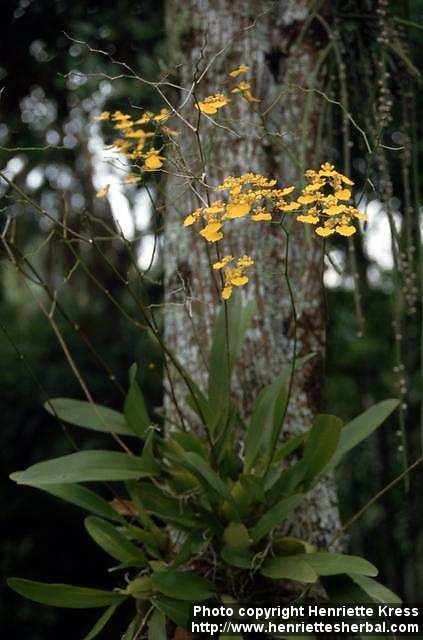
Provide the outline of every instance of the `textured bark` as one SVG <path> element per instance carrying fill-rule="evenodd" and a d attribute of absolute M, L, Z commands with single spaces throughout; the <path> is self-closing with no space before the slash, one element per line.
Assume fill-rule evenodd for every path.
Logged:
<path fill-rule="evenodd" d="M 232 101 L 230 113 L 237 136 L 202 119 L 200 133 L 205 152 L 205 182 L 216 186 L 228 175 L 236 176 L 251 171 L 276 178 L 281 186 L 298 183 L 300 172 L 290 154 L 299 159 L 303 133 L 301 128 L 306 94 L 287 85 L 306 86 L 318 54 L 315 44 L 305 36 L 298 44 L 297 38 L 308 16 L 307 1 L 270 3 L 241 0 L 168 0 L 168 28 L 171 54 L 180 74 L 179 83 L 189 89 L 197 68 L 201 71 L 216 53 L 227 47 L 215 60 L 198 88 L 198 100 L 219 90 L 229 94 L 228 71 L 242 63 L 249 64 L 254 94 L 261 99 L 259 110 L 263 112 L 283 93 L 264 121 L 245 100 L 238 98 Z M 225 240 L 224 253 L 252 255 L 256 263 L 251 272 L 249 285 L 242 288 L 242 296 L 256 301 L 257 308 L 237 372 L 234 393 L 244 413 L 248 418 L 252 402 L 261 388 L 270 382 L 292 358 L 294 329 L 293 314 L 284 277 L 285 240 L 277 226 L 240 220 L 233 222 Z M 168 178 L 165 232 L 165 284 L 166 290 L 165 337 L 187 369 L 205 389 L 207 381 L 205 362 L 207 358 L 212 324 L 219 300 L 212 282 L 206 249 L 199 236 L 191 229 L 181 228 L 182 219 L 200 204 L 181 179 Z M 321 242 L 313 241 L 293 216 L 289 223 L 292 233 L 289 267 L 298 318 L 297 330 L 299 356 L 314 352 L 318 354 L 309 364 L 296 374 L 285 433 L 297 433 L 308 429 L 320 403 L 325 342 L 324 302 L 322 292 L 322 265 Z M 291 532 L 323 546 L 329 543 L 339 522 L 336 494 L 332 479 L 320 485 L 294 519 Z M 203 169 L 194 134 L 185 128 L 180 143 L 195 175 L 202 175 Z M 173 381 L 176 397 L 180 400 L 186 394 L 181 382 L 175 374 Z M 192 100 L 182 114 L 189 119 L 195 111 Z M 307 137 L 306 157 L 313 149 L 313 135 Z M 190 413 L 182 401 L 183 412 Z"/>

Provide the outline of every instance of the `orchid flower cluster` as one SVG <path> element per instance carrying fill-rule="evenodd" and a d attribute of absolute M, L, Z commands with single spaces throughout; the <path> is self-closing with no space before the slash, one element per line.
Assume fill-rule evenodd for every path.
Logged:
<path fill-rule="evenodd" d="M 216 190 L 230 192 L 226 200 L 219 199 L 195 210 L 185 218 L 183 225 L 187 227 L 201 221 L 203 225 L 198 233 L 209 243 L 217 243 L 224 238 L 224 227 L 228 220 L 246 218 L 254 222 L 278 222 L 274 214 L 285 214 L 301 210 L 296 219 L 301 222 L 315 225 L 315 233 L 324 237 L 336 233 L 346 237 L 356 233 L 355 220 L 366 220 L 367 216 L 361 212 L 351 204 L 352 194 L 350 188 L 354 183 L 347 177 L 336 171 L 333 165 L 326 163 L 321 166 L 320 171 L 308 170 L 305 175 L 308 182 L 297 199 L 286 200 L 294 190 L 294 186 L 279 188 L 275 179 L 269 179 L 257 173 L 247 173 L 237 177 L 228 176 Z M 213 269 L 223 270 L 224 276 L 223 299 L 227 300 L 232 296 L 233 287 L 242 286 L 248 283 L 246 269 L 254 263 L 252 257 L 244 255 L 237 260 L 231 255 L 226 255 L 213 264 Z"/>
<path fill-rule="evenodd" d="M 124 180 L 125 184 L 133 184 L 141 181 L 143 172 L 150 172 L 160 170 L 166 158 L 162 154 L 162 149 L 156 148 L 151 142 L 159 133 L 166 136 L 171 137 L 179 133 L 163 124 L 172 117 L 172 112 L 166 108 L 162 108 L 157 114 L 147 110 L 139 117 L 134 119 L 131 115 L 124 113 L 119 110 L 114 112 L 104 111 L 93 119 L 100 122 L 109 122 L 119 135 L 109 146 L 137 165 L 139 173 L 130 172 Z M 216 93 L 206 97 L 195 104 L 195 108 L 207 116 L 214 115 L 222 108 L 228 105 L 232 101 L 223 93 Z M 260 102 L 258 98 L 254 97 L 251 91 L 251 83 L 242 80 L 230 91 L 235 94 L 239 94 L 249 103 Z M 249 71 L 249 66 L 242 64 L 228 73 L 229 77 L 233 79 Z M 96 194 L 99 199 L 108 195 L 110 185 L 106 184 Z"/>
<path fill-rule="evenodd" d="M 171 134 L 175 133 L 167 127 L 161 125 L 170 118 L 171 114 L 169 109 L 164 108 L 155 114 L 149 111 L 144 112 L 139 118 L 133 119 L 129 114 L 125 114 L 120 111 L 111 112 L 105 111 L 95 118 L 97 121 L 110 122 L 119 135 L 109 147 L 116 150 L 134 163 L 142 163 L 137 167 L 143 172 L 155 171 L 161 168 L 165 159 L 160 150 L 149 143 L 156 136 L 158 127 L 160 127 L 160 132 Z M 129 173 L 125 179 L 125 184 L 132 184 L 138 182 L 142 179 L 142 174 Z M 110 185 L 106 185 L 96 193 L 99 198 L 106 196 Z"/>
<path fill-rule="evenodd" d="M 297 216 L 298 221 L 308 224 L 316 225 L 315 230 L 316 234 L 325 237 L 336 233 L 343 236 L 350 236 L 356 233 L 355 220 L 367 221 L 367 215 L 361 212 L 351 204 L 352 193 L 349 187 L 355 185 L 350 179 L 335 170 L 333 165 L 324 162 L 319 171 L 309 170 L 304 174 L 309 184 L 305 187 L 296 201 L 307 208 L 306 213 Z"/>
<path fill-rule="evenodd" d="M 219 92 L 211 95 L 196 103 L 195 107 L 200 110 L 203 114 L 210 115 L 214 115 L 222 108 L 228 105 L 232 100 L 223 93 Z M 231 93 L 236 94 L 241 94 L 242 98 L 251 103 L 256 103 L 261 101 L 252 94 L 251 83 L 246 81 L 241 81 L 231 89 Z M 251 68 L 243 63 L 236 68 L 230 71 L 228 75 L 232 79 L 238 78 L 238 76 L 246 74 Z"/>

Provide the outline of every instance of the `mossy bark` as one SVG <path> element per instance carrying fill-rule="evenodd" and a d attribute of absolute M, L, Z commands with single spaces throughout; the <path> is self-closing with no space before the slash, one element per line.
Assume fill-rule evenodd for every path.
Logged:
<path fill-rule="evenodd" d="M 195 76 L 213 62 L 196 89 L 198 99 L 220 91 L 232 96 L 231 106 L 220 111 L 218 128 L 202 117 L 200 132 L 203 160 L 194 133 L 185 127 L 177 140 L 195 175 L 203 174 L 206 184 L 217 185 L 227 176 L 253 171 L 277 179 L 281 186 L 297 183 L 305 167 L 314 155 L 313 113 L 305 113 L 308 104 L 305 93 L 299 87 L 307 87 L 319 54 L 319 47 L 303 28 L 310 14 L 305 1 L 269 3 L 244 0 L 167 0 L 167 19 L 171 58 L 182 86 L 189 88 Z M 254 399 L 261 388 L 273 380 L 283 366 L 291 361 L 293 352 L 294 318 L 284 274 L 285 240 L 279 226 L 242 220 L 233 222 L 224 242 L 223 254 L 251 255 L 255 261 L 248 286 L 242 288 L 242 296 L 256 301 L 257 308 L 237 372 L 233 391 L 247 418 Z M 221 301 L 212 281 L 206 247 L 196 232 L 182 227 L 183 218 L 200 205 L 184 179 L 170 176 L 168 180 L 165 226 L 165 338 L 193 377 L 206 387 L 206 366 L 213 319 Z M 298 355 L 318 354 L 296 375 L 285 434 L 306 431 L 320 406 L 323 378 L 325 342 L 325 306 L 322 285 L 322 241 L 315 241 L 290 213 L 287 222 L 291 236 L 289 272 L 294 292 L 297 320 Z M 333 479 L 328 479 L 317 488 L 292 522 L 291 532 L 322 546 L 329 544 L 340 522 Z M 228 72 L 242 62 L 250 66 L 247 81 L 251 78 L 253 93 L 261 100 L 256 108 L 229 90 Z M 190 414 L 184 402 L 185 390 L 174 371 L 173 388 L 183 411 Z M 181 113 L 192 122 L 196 121 L 194 102 L 192 98 Z M 169 402 L 168 415 L 178 420 Z M 307 133 L 303 127 L 303 120 L 307 122 Z"/>

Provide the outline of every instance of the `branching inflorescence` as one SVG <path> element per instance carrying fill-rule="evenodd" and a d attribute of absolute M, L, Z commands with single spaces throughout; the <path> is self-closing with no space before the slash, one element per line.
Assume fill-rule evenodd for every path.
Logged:
<path fill-rule="evenodd" d="M 335 234 L 348 237 L 356 232 L 356 221 L 367 220 L 367 216 L 353 205 L 351 187 L 354 183 L 348 177 L 338 172 L 331 163 L 323 163 L 318 171 L 310 169 L 304 173 L 308 183 L 297 198 L 287 199 L 295 190 L 295 186 L 277 187 L 277 181 L 256 173 L 247 173 L 237 177 L 229 176 L 214 191 L 227 193 L 225 199 L 220 198 L 196 209 L 184 218 L 183 223 L 185 227 L 204 222 L 199 232 L 207 243 L 217 243 L 224 238 L 224 226 L 227 221 L 242 218 L 250 221 L 280 223 L 288 213 L 297 212 L 296 220 L 305 224 L 313 225 L 316 234 L 325 237 Z M 100 121 L 110 121 L 120 136 L 113 141 L 112 146 L 135 164 L 139 172 L 132 171 L 125 179 L 126 184 L 141 182 L 143 172 L 160 171 L 166 159 L 162 149 L 154 147 L 154 140 L 157 134 L 170 137 L 177 135 L 176 131 L 164 125 L 172 116 L 172 112 L 165 108 L 155 114 L 148 111 L 135 120 L 129 115 L 116 110 L 113 114 L 106 111 L 96 118 Z M 230 299 L 234 288 L 248 284 L 247 269 L 254 264 L 253 258 L 247 255 L 237 257 L 226 255 L 213 264 L 214 270 L 223 270 L 224 276 L 222 299 Z M 195 108 L 207 117 L 217 114 L 219 110 L 227 106 L 231 101 L 224 93 L 218 92 L 195 102 Z M 260 102 L 252 93 L 250 82 L 241 81 L 230 91 L 250 103 Z M 249 67 L 243 64 L 229 73 L 230 78 L 234 79 L 248 71 Z M 106 197 L 110 185 L 106 185 L 97 193 L 97 197 Z"/>
<path fill-rule="evenodd" d="M 228 177 L 216 190 L 230 192 L 226 200 L 217 200 L 209 206 L 198 208 L 185 218 L 183 226 L 191 226 L 200 220 L 205 224 L 198 233 L 209 243 L 216 243 L 224 238 L 224 225 L 228 220 L 243 218 L 256 222 L 280 222 L 284 215 L 302 209 L 295 219 L 303 223 L 314 225 L 316 234 L 325 237 L 336 233 L 343 236 L 352 236 L 356 231 L 355 220 L 366 220 L 367 216 L 351 204 L 352 193 L 349 187 L 354 184 L 349 178 L 336 171 L 333 165 L 325 162 L 318 171 L 308 170 L 305 175 L 309 183 L 302 191 L 298 198 L 288 201 L 287 197 L 294 192 L 295 186 L 279 188 L 275 179 L 269 179 L 259 174 L 248 173 L 238 177 Z M 234 268 L 235 257 L 227 255 L 213 265 L 213 269 L 223 269 L 225 273 L 225 285 L 221 294 L 224 299 L 230 298 L 234 286 L 247 285 L 248 279 L 244 271 L 254 263 L 253 259 L 246 255 L 238 259 Z"/>

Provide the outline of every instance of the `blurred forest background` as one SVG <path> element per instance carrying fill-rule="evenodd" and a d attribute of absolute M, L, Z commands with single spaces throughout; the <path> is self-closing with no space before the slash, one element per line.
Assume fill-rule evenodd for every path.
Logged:
<path fill-rule="evenodd" d="M 141 75 L 154 79 L 167 64 L 163 1 L 103 0 L 82 2 L 62 0 L 3 0 L 0 39 L 0 169 L 54 216 L 79 217 L 86 209 L 108 219 L 117 214 L 109 200 L 95 200 L 95 194 L 104 181 L 101 165 L 102 139 L 92 117 L 104 108 L 127 110 L 133 105 L 156 107 L 154 92 L 126 79 L 112 80 L 104 76 L 118 73 L 104 54 L 88 51 L 78 40 L 86 42 L 136 69 Z M 351 456 L 339 472 L 338 484 L 343 521 L 349 519 L 359 508 L 421 454 L 421 284 L 420 280 L 421 248 L 418 214 L 418 161 L 423 145 L 418 143 L 422 104 L 420 79 L 423 3 L 419 0 L 388 3 L 407 46 L 401 95 L 387 82 L 393 104 L 393 118 L 386 124 L 385 145 L 413 149 L 405 159 L 400 155 L 393 183 L 392 206 L 397 222 L 411 212 L 414 222 L 407 227 L 414 253 L 410 262 L 406 294 L 409 304 L 398 313 L 396 306 L 399 282 L 392 263 L 388 222 L 378 202 L 367 203 L 372 212 L 367 237 L 355 239 L 355 267 L 343 242 L 336 247 L 336 267 L 328 264 L 327 289 L 329 333 L 325 409 L 347 420 L 378 400 L 401 395 L 403 399 L 406 441 L 396 416 Z M 68 366 L 50 326 L 34 301 L 38 285 L 27 287 L 4 258 L 0 275 L 1 430 L 0 434 L 2 538 L 0 565 L 1 577 L 13 575 L 76 584 L 103 586 L 112 586 L 106 558 L 83 531 L 81 511 L 43 493 L 16 485 L 7 479 L 8 474 L 41 460 L 71 452 L 70 445 L 58 422 L 42 409 L 46 398 L 55 396 L 80 397 L 80 387 Z M 97 402 L 120 409 L 129 366 L 139 362 L 142 387 L 152 407 L 161 404 L 161 364 L 155 347 L 124 318 L 107 293 L 103 295 L 81 268 L 73 270 L 74 258 L 59 242 L 42 244 L 45 233 L 34 210 L 22 199 L 12 198 L 6 183 L 0 180 L 0 230 L 6 223 L 5 212 L 19 219 L 19 243 L 48 286 L 60 292 L 58 321 L 71 351 Z M 423 505 L 419 497 L 423 473 L 420 468 L 371 506 L 350 530 L 352 552 L 371 559 L 381 570 L 381 580 L 409 602 L 421 602 L 423 591 Z M 90 613 L 67 613 L 33 604 L 4 589 L 0 601 L 1 630 L 5 637 L 39 640 L 79 638 L 92 620 Z M 152 243 L 147 205 L 135 188 L 113 200 L 120 211 L 120 222 L 138 238 L 140 253 L 148 258 Z M 372 2 L 336 2 L 345 37 L 366 28 L 375 18 Z M 91 271 L 98 274 L 108 292 L 130 312 L 133 302 L 102 257 L 93 252 L 86 256 Z M 149 299 L 161 301 L 160 260 L 156 260 L 151 275 Z M 121 245 L 108 245 L 108 258 L 124 271 L 127 258 Z M 401 180 L 403 163 L 413 171 L 413 191 L 406 190 Z M 102 444 L 100 435 L 74 434 L 82 446 Z M 353 176 L 365 173 L 364 161 L 353 153 Z M 118 637 L 119 617 L 110 627 L 110 637 Z M 334 131 L 332 156 L 339 156 L 337 135 Z M 403 108 L 409 113 L 407 132 L 403 127 Z M 395 336 L 400 332 L 403 338 L 400 354 Z M 354 70 L 358 84 L 363 79 L 359 68 Z M 360 300 L 352 284 L 359 279 Z"/>

